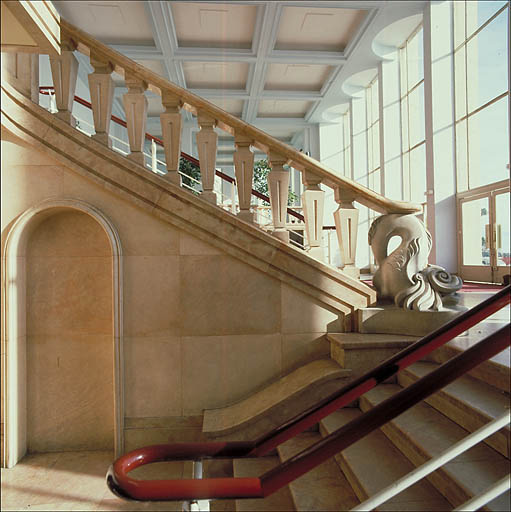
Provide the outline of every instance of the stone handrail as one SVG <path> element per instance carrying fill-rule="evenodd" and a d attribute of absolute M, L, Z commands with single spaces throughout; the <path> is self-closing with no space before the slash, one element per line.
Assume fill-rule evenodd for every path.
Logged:
<path fill-rule="evenodd" d="M 126 113 L 131 153 L 129 157 L 142 163 L 147 109 L 147 100 L 143 93 L 147 89 L 161 96 L 164 111 L 161 115 L 163 137 L 169 181 L 179 184 L 178 170 L 182 121 L 180 111 L 182 107 L 197 117 L 200 130 L 197 134 L 197 140 L 203 187 L 203 198 L 216 204 L 216 196 L 213 190 L 217 141 L 216 127 L 234 136 L 236 147 L 234 162 L 240 207 L 239 218 L 253 223 L 253 214 L 250 210 L 254 157 L 251 147 L 255 147 L 267 154 L 272 169 L 268 176 L 268 185 L 271 202 L 274 236 L 289 243 L 289 235 L 285 225 L 289 179 L 289 172 L 284 166 L 288 165 L 301 171 L 305 189 L 303 194 L 304 214 L 311 256 L 323 259 L 320 237 L 323 226 L 324 191 L 319 186 L 323 184 L 333 189 L 339 207 L 334 216 L 345 271 L 354 276 L 360 275 L 354 264 L 357 241 L 358 211 L 352 203 L 357 202 L 380 213 L 410 214 L 420 212 L 420 205 L 389 199 L 352 180 L 338 175 L 321 163 L 225 111 L 204 99 L 180 87 L 121 54 L 61 18 L 62 56 L 50 58 L 54 80 L 59 117 L 72 122 L 71 112 L 78 64 L 72 52 L 76 50 L 88 56 L 95 71 L 89 75 L 89 81 L 97 140 L 108 144 L 108 129 L 115 86 L 110 76 L 113 71 L 124 77 L 128 91 L 123 98 Z"/>

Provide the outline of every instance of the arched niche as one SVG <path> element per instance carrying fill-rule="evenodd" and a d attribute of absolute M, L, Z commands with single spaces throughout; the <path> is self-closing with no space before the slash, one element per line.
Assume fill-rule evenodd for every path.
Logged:
<path fill-rule="evenodd" d="M 113 324 L 113 352 L 114 448 L 115 456 L 122 454 L 124 443 L 124 402 L 122 294 L 122 249 L 119 236 L 113 224 L 96 208 L 82 201 L 71 199 L 48 199 L 29 209 L 19 216 L 10 228 L 5 240 L 3 255 L 3 272 L 4 282 L 2 291 L 4 343 L 3 379 L 4 387 L 4 416 L 5 426 L 3 467 L 12 467 L 23 457 L 27 449 L 27 413 L 26 338 L 24 334 L 26 330 L 26 286 L 25 259 L 27 244 L 31 234 L 43 221 L 60 212 L 72 210 L 91 216 L 103 229 L 110 243 L 112 260 Z"/>

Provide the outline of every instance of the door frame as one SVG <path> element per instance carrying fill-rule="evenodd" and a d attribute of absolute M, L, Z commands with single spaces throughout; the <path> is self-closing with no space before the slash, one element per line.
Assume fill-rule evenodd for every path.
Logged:
<path fill-rule="evenodd" d="M 508 179 L 473 189 L 460 193 L 456 194 L 457 208 L 457 223 L 458 269 L 458 273 L 462 279 L 470 281 L 495 282 L 501 283 L 503 275 L 508 274 L 507 267 L 498 267 L 497 262 L 496 233 L 496 224 L 495 197 L 500 194 L 505 193 L 510 191 L 510 183 Z M 490 237 L 489 236 L 490 266 L 476 265 L 463 265 L 463 233 L 462 204 L 474 200 L 482 198 L 488 198 Z"/>

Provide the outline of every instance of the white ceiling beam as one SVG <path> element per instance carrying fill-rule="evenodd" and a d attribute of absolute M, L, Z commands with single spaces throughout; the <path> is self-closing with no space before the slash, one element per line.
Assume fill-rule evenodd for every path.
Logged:
<path fill-rule="evenodd" d="M 257 48 L 255 48 L 257 59 L 253 67 L 249 82 L 247 86 L 249 91 L 250 97 L 246 103 L 243 113 L 243 119 L 250 123 L 254 121 L 257 116 L 259 100 L 255 99 L 260 95 L 263 90 L 266 77 L 267 64 L 266 59 L 274 47 L 278 29 L 282 7 L 280 2 L 269 2 L 264 7 L 260 5 L 259 10 L 265 10 L 261 15 L 263 20 L 258 24 L 258 33 L 253 35 L 257 44 Z"/>
<path fill-rule="evenodd" d="M 317 64 L 338 65 L 345 62 L 346 58 L 343 52 L 320 51 L 304 50 L 272 50 L 267 57 L 266 61 L 273 63 L 284 63 Z"/>

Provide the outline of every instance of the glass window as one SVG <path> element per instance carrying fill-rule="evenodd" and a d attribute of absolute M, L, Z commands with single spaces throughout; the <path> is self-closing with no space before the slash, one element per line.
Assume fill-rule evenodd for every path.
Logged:
<path fill-rule="evenodd" d="M 473 188 L 503 180 L 509 176 L 509 135 L 508 112 L 508 98 L 505 97 L 472 115 L 468 119 L 468 147 L 469 187 Z"/>
<path fill-rule="evenodd" d="M 467 54 L 466 58 L 469 66 L 467 70 L 468 110 L 470 112 L 485 104 L 497 96 L 507 91 L 508 87 L 508 56 L 509 52 L 507 38 L 507 15 L 504 11 L 467 42 L 466 47 Z"/>
<path fill-rule="evenodd" d="M 489 226 L 489 203 L 488 198 L 483 198 L 462 203 L 462 219 L 463 241 L 463 265 L 481 265 L 490 266 L 489 242 L 486 237 L 488 231 L 487 226 Z"/>
<path fill-rule="evenodd" d="M 503 180 L 509 178 L 509 79 L 508 16 L 509 4 L 501 1 L 461 1 L 454 3 L 454 24 L 456 44 L 455 51 L 455 81 L 457 190 L 463 191 Z"/>
<path fill-rule="evenodd" d="M 468 38 L 489 19 L 503 7 L 506 5 L 506 0 L 500 0 L 496 1 L 490 0 L 470 0 L 466 2 L 466 34 Z"/>
<path fill-rule="evenodd" d="M 401 122 L 401 129 L 402 147 L 401 151 L 403 194 L 402 199 L 420 203 L 424 203 L 426 187 L 425 140 L 424 74 L 423 39 L 423 29 L 420 25 L 411 35 L 400 50 Z"/>

